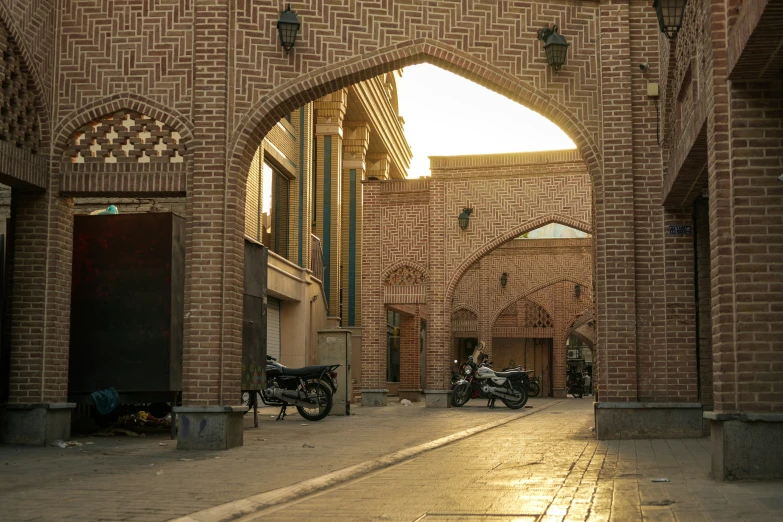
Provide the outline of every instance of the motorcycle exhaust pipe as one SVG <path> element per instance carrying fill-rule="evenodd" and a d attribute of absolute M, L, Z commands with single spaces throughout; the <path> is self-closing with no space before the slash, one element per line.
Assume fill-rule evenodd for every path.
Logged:
<path fill-rule="evenodd" d="M 318 404 L 315 400 L 311 400 L 304 397 L 303 398 L 301 392 L 289 390 L 284 390 L 280 388 L 275 388 L 271 389 L 265 390 L 265 396 L 279 400 L 289 405 L 307 407 L 311 407 Z"/>

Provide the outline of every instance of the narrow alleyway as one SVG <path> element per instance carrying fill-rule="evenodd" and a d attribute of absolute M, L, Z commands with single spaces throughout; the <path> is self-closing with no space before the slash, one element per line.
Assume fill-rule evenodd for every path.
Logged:
<path fill-rule="evenodd" d="M 709 477 L 709 439 L 596 442 L 591 430 L 593 405 L 589 399 L 532 399 L 522 414 L 526 416 L 307 497 L 244 517 L 239 520 L 431 521 L 584 520 L 783 521 L 783 482 L 717 483 Z M 520 413 L 503 408 L 488 411 L 481 402 L 472 401 L 462 409 L 425 409 L 422 404 L 359 409 L 349 418 L 331 417 L 320 423 L 309 423 L 295 415 L 277 424 L 266 409 L 259 429 L 245 431 L 245 446 L 226 452 L 178 451 L 165 435 L 140 438 L 77 438 L 84 446 L 64 449 L 0 446 L 0 520 L 16 521 L 49 520 L 128 520 L 163 521 L 181 517 L 197 522 L 223 520 L 199 512 L 217 505 L 239 505 L 248 497 L 282 488 L 487 423 L 517 418 Z M 659 477 L 670 482 L 651 482 Z"/>
<path fill-rule="evenodd" d="M 535 415 L 512 422 L 331 490 L 245 520 L 295 521 L 312 519 L 356 521 L 380 520 L 399 521 L 597 521 L 601 520 L 754 521 L 783 520 L 783 482 L 717 483 L 709 477 L 710 459 L 708 439 L 597 442 L 592 435 L 592 401 L 567 400 Z"/>

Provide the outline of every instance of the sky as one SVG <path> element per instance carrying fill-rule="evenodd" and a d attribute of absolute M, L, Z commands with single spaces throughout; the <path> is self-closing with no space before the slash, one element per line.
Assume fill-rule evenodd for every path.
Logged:
<path fill-rule="evenodd" d="M 398 80 L 398 93 L 399 113 L 405 120 L 404 131 L 413 153 L 409 177 L 414 178 L 430 175 L 428 156 L 464 155 L 570 149 L 576 148 L 574 142 L 553 123 L 537 113 L 521 105 L 468 80 L 430 64 L 407 66 Z"/>

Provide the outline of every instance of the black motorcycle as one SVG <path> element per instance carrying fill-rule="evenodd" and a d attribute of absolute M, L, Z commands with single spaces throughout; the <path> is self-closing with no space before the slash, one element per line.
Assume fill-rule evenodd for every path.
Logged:
<path fill-rule="evenodd" d="M 525 370 L 519 366 L 505 368 L 502 372 L 517 371 L 522 371 L 525 375 L 521 378 L 528 396 L 529 397 L 537 397 L 540 392 L 539 378 L 531 375 L 534 370 Z"/>
<path fill-rule="evenodd" d="M 326 417 L 332 409 L 333 401 L 333 394 L 337 389 L 335 369 L 342 365 L 329 365 L 309 366 L 301 368 L 289 368 L 277 362 L 275 358 L 267 355 L 266 375 L 267 387 L 258 394 L 249 394 L 243 398 L 249 406 L 259 395 L 263 403 L 269 406 L 282 406 L 276 420 L 285 420 L 287 406 L 295 406 L 302 417 L 310 421 L 317 421 Z"/>
<path fill-rule="evenodd" d="M 567 394 L 571 394 L 575 398 L 583 398 L 584 392 L 584 379 L 581 373 L 575 372 L 569 372 L 567 378 Z"/>

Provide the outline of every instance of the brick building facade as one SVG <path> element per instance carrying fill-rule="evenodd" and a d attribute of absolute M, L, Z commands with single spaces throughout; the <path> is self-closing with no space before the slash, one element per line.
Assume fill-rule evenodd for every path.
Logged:
<path fill-rule="evenodd" d="M 778 281 L 783 190 L 781 183 L 781 62 L 780 1 L 690 0 L 682 33 L 670 43 L 659 31 L 649 0 L 443 3 L 396 1 L 385 7 L 361 0 L 346 6 L 309 1 L 295 7 L 302 23 L 296 46 L 289 55 L 280 48 L 275 25 L 283 6 L 250 1 L 186 0 L 129 3 L 112 0 L 11 0 L 0 3 L 2 66 L 0 181 L 13 187 L 15 214 L 11 345 L 14 362 L 11 404 L 38 405 L 38 422 L 59 414 L 66 392 L 72 204 L 69 193 L 85 181 L 123 194 L 154 195 L 175 190 L 184 195 L 187 218 L 186 257 L 184 407 L 221 418 L 239 394 L 246 179 L 259 143 L 287 113 L 345 87 L 424 60 L 461 75 L 540 112 L 562 128 L 577 145 L 592 182 L 595 291 L 600 400 L 595 410 L 599 437 L 667 436 L 700 433 L 703 410 L 712 424 L 714 471 L 717 477 L 769 476 L 780 472 L 782 455 L 769 453 L 783 426 L 781 290 Z M 163 158 L 147 164 L 67 167 L 68 141 L 84 124 L 127 109 L 165 124 L 147 132 L 169 133 Z M 457 275 L 511 236 L 492 237 L 477 214 L 475 228 L 460 241 L 461 260 L 446 259 L 448 231 L 434 224 L 429 232 L 430 257 Z M 448 345 L 449 301 L 458 281 L 433 274 L 428 308 L 427 347 Z M 536 31 L 554 22 L 569 42 L 568 61 L 558 74 L 548 67 Z M 430 390 L 444 392 L 445 353 L 428 352 L 427 375 Z M 693 252 L 694 196 L 707 195 L 707 218 L 694 227 L 701 241 Z M 364 203 L 384 196 L 379 186 L 365 184 Z M 446 205 L 447 196 L 435 182 L 429 189 L 436 205 Z M 706 353 L 712 355 L 712 404 L 707 394 Z M 661 87 L 657 104 L 648 97 L 647 83 L 657 80 Z M 710 281 L 694 272 L 709 252 Z M 363 263 L 362 281 L 381 279 Z M 757 444 L 738 446 L 731 441 L 749 435 Z M 415 219 L 415 209 L 397 220 Z M 381 231 L 364 229 L 364 239 Z M 712 335 L 702 333 L 707 321 Z"/>

